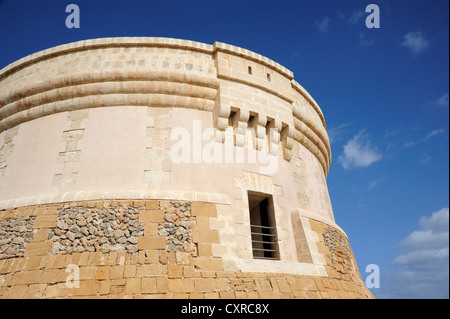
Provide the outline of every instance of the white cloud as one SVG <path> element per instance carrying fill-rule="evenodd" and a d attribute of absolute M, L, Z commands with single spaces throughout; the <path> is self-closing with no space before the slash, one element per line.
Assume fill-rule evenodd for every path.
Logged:
<path fill-rule="evenodd" d="M 395 258 L 393 262 L 394 265 L 401 265 L 412 268 L 423 268 L 423 266 L 430 267 L 434 262 L 447 260 L 449 257 L 449 247 L 437 249 L 426 250 L 428 249 L 421 250 L 417 250 L 406 253 Z M 427 239 L 433 238 L 430 233 Z M 446 238 L 448 241 L 448 234 Z M 445 237 L 444 235 L 440 237 Z"/>
<path fill-rule="evenodd" d="M 408 237 L 399 244 L 403 247 L 414 251 L 411 252 L 415 253 L 419 252 L 424 253 L 423 251 L 417 251 L 417 249 L 432 249 L 433 247 L 442 246 L 447 241 L 448 243 L 448 232 L 436 232 L 431 229 L 426 230 L 422 229 L 423 230 L 414 231 L 408 235 Z M 428 251 L 427 253 L 432 253 L 432 251 Z M 403 257 L 403 255 L 396 258 Z M 447 222 L 448 225 L 448 219 Z"/>
<path fill-rule="evenodd" d="M 330 21 L 330 18 L 329 17 L 325 17 L 320 20 L 316 21 L 315 24 L 318 29 L 321 33 L 325 33 L 328 32 L 329 25 Z"/>
<path fill-rule="evenodd" d="M 350 24 L 354 24 L 358 23 L 359 20 L 364 16 L 364 12 L 360 10 L 359 11 L 353 12 L 348 21 Z"/>
<path fill-rule="evenodd" d="M 344 133 L 345 128 L 350 126 L 354 122 L 349 122 L 347 123 L 343 123 L 337 126 L 329 126 L 327 130 L 329 140 L 331 144 L 341 140 Z"/>
<path fill-rule="evenodd" d="M 415 32 L 408 32 L 408 33 L 404 35 L 403 41 L 400 45 L 404 46 L 409 49 L 414 53 L 412 54 L 417 54 L 423 51 L 429 47 L 429 42 L 426 38 L 425 34 L 419 31 Z"/>
<path fill-rule="evenodd" d="M 441 129 L 436 129 L 431 131 L 422 138 L 419 140 L 415 141 L 411 141 L 403 143 L 402 148 L 407 149 L 411 148 L 417 145 L 425 143 L 429 143 L 430 139 L 434 137 L 442 134 L 446 132 L 446 129 L 440 128 Z M 425 150 L 419 159 L 419 162 L 425 165 L 429 164 L 432 159 L 432 158 L 429 154 L 429 150 Z M 439 144 L 441 145 L 447 140 L 448 136 L 447 134 L 447 137 Z"/>
<path fill-rule="evenodd" d="M 363 208 L 367 207 L 367 205 L 364 199 L 362 198 L 360 198 L 357 203 L 358 208 Z"/>
<path fill-rule="evenodd" d="M 421 156 L 419 159 L 419 162 L 424 165 L 428 165 L 431 162 L 432 158 L 428 153 L 428 151 L 425 151 Z"/>
<path fill-rule="evenodd" d="M 382 156 L 378 149 L 372 146 L 367 134 L 362 130 L 349 141 L 347 143 L 344 147 L 344 153 L 338 157 L 338 161 L 340 162 L 344 169 L 348 169 L 360 167 L 367 167 L 376 162 L 381 160 Z"/>
<path fill-rule="evenodd" d="M 444 208 L 439 211 L 434 213 L 433 213 L 431 217 L 423 216 L 420 218 L 419 222 L 419 226 L 425 230 L 430 230 L 436 233 L 442 232 L 446 232 L 448 237 L 449 227 L 449 208 Z M 448 240 L 447 243 L 448 245 Z"/>
<path fill-rule="evenodd" d="M 418 223 L 420 228 L 412 232 L 396 246 L 402 248 L 402 252 L 393 260 L 392 266 L 401 268 L 385 271 L 385 281 L 386 286 L 379 292 L 373 290 L 374 294 L 380 298 L 449 298 L 449 208 L 444 208 L 428 216 L 421 217 Z"/>
<path fill-rule="evenodd" d="M 416 145 L 416 143 L 414 142 L 407 142 L 403 144 L 403 148 L 410 148 Z"/>
<path fill-rule="evenodd" d="M 367 187 L 367 191 L 371 190 L 376 188 L 377 185 L 383 182 L 386 178 L 384 177 L 382 178 L 380 178 L 376 179 L 369 183 L 369 185 Z"/>
<path fill-rule="evenodd" d="M 449 93 L 447 93 L 445 94 L 437 100 L 437 105 L 439 106 L 448 107 L 449 105 Z"/>
<path fill-rule="evenodd" d="M 445 132 L 445 129 L 437 129 L 435 130 L 434 130 L 427 134 L 426 138 L 425 136 L 425 141 L 436 135 L 437 135 L 441 134 Z"/>
<path fill-rule="evenodd" d="M 388 143 L 388 144 L 386 148 L 386 152 L 392 149 L 393 150 L 395 150 L 397 147 L 397 145 L 393 143 L 389 142 Z"/>

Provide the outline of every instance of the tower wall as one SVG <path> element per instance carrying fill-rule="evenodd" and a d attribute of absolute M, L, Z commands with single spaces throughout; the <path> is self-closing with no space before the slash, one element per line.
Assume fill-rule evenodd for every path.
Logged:
<path fill-rule="evenodd" d="M 315 101 L 293 78 L 292 72 L 271 60 L 248 50 L 217 42 L 213 45 L 167 38 L 115 38 L 82 41 L 45 50 L 19 60 L 0 71 L 0 296 L 14 298 L 105 297 L 246 298 L 304 298 L 371 297 L 360 277 L 347 237 L 335 222 L 326 184 L 331 155 L 323 114 Z M 273 203 L 279 260 L 253 259 L 248 192 L 269 195 Z M 66 282 L 72 268 L 80 272 L 79 288 L 70 287 Z"/>

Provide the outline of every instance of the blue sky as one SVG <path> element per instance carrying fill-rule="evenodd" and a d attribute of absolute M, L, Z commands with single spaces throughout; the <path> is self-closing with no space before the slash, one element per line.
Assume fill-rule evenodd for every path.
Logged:
<path fill-rule="evenodd" d="M 449 4 L 448 0 L 418 1 L 397 0 L 393 1 L 311 1 L 262 1 L 189 1 L 175 0 L 153 1 L 91 1 L 84 0 L 58 1 L 0 0 L 0 68 L 31 53 L 57 45 L 90 38 L 128 36 L 152 36 L 188 39 L 211 44 L 218 41 L 240 46 L 271 58 L 294 72 L 295 78 L 316 100 L 324 112 L 332 147 L 333 161 L 328 178 L 328 184 L 336 221 L 347 232 L 363 278 L 367 278 L 366 265 L 377 264 L 380 270 L 380 288 L 371 289 L 377 298 L 449 298 L 449 249 L 449 41 Z M 66 6 L 72 2 L 80 6 L 80 29 L 69 29 L 65 27 Z M 372 2 L 380 7 L 380 29 L 367 29 L 365 8 Z"/>

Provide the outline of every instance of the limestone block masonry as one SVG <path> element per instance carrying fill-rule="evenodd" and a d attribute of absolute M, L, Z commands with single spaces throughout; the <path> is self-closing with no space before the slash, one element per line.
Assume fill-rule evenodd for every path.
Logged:
<path fill-rule="evenodd" d="M 295 81 L 292 72 L 268 58 L 241 48 L 218 42 L 212 45 L 169 38 L 103 38 L 72 43 L 52 48 L 25 57 L 0 70 L 0 298 L 374 298 L 363 282 L 346 234 L 335 222 L 326 182 L 331 160 L 331 152 L 323 112 L 307 91 Z M 255 228 L 271 230 L 263 235 L 255 235 Z"/>

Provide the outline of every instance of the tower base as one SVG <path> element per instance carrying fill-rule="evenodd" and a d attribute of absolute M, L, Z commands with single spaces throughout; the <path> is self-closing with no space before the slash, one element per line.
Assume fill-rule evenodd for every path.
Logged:
<path fill-rule="evenodd" d="M 100 201 L 83 201 L 49 205 L 38 205 L 0 210 L 0 298 L 227 298 L 374 298 L 361 279 L 347 238 L 341 231 L 314 219 L 309 219 L 310 231 L 317 235 L 317 254 L 324 255 L 323 272 L 318 275 L 299 275 L 294 272 L 282 273 L 273 268 L 266 268 L 268 272 L 233 270 L 239 263 L 232 259 L 220 257 L 222 250 L 226 250 L 226 246 L 222 245 L 219 231 L 216 204 L 203 202 L 163 200 L 106 200 Z M 296 263 L 307 268 L 309 263 Z"/>

